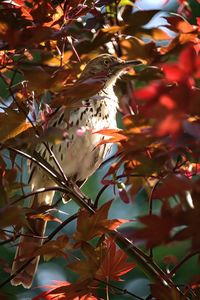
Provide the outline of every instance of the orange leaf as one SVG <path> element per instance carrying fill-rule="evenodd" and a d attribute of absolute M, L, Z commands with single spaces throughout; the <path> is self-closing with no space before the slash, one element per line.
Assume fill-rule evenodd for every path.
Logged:
<path fill-rule="evenodd" d="M 57 92 L 64 88 L 64 85 L 70 76 L 72 76 L 72 71 L 68 69 L 62 68 L 59 71 L 55 72 L 55 68 L 50 69 L 49 70 L 47 66 L 42 67 L 40 66 L 25 66 L 23 64 L 19 65 L 20 70 L 22 71 L 25 77 L 28 81 L 29 88 L 39 93 L 39 94 L 44 92 L 45 90 L 49 90 L 55 92 Z"/>
<path fill-rule="evenodd" d="M 127 137 L 124 135 L 118 132 L 122 132 L 122 130 L 118 129 L 114 129 L 106 128 L 98 131 L 92 132 L 95 134 L 101 134 L 107 136 L 111 136 L 111 138 L 107 138 L 102 140 L 102 141 L 98 143 L 98 146 L 103 144 L 110 143 L 115 143 L 125 140 L 127 140 Z"/>
<path fill-rule="evenodd" d="M 170 25 L 164 25 L 168 28 L 173 31 L 183 33 L 188 33 L 193 32 L 198 30 L 198 26 L 190 24 L 186 19 L 179 15 L 173 15 L 169 17 L 163 17 L 166 19 L 169 24 Z"/>
<path fill-rule="evenodd" d="M 6 208 L 2 208 L 1 214 L 5 216 L 6 216 L 6 218 L 4 217 L 0 218 L 0 228 L 4 228 L 12 225 L 16 225 L 20 226 L 25 225 L 23 226 L 28 226 L 28 222 L 26 217 L 26 213 L 29 212 L 30 212 L 31 209 L 24 208 L 17 206 L 19 207 L 14 206 L 10 206 Z"/>
<path fill-rule="evenodd" d="M 57 222 L 61 224 L 62 222 L 61 220 L 55 217 L 48 213 L 47 214 L 40 213 L 38 214 L 34 214 L 28 217 L 31 219 L 41 219 L 45 221 L 52 221 Z"/>
<path fill-rule="evenodd" d="M 21 112 L 18 112 L 8 108 L 2 113 L 0 113 L 0 128 L 2 129 L 0 132 L 0 140 L 1 142 L 5 142 L 7 140 L 15 137 L 32 126 L 31 125 L 30 123 L 27 123 L 25 115 Z"/>
<path fill-rule="evenodd" d="M 108 201 L 110 202 L 105 203 L 100 209 L 96 211 L 96 213 L 91 215 L 89 212 L 84 209 L 81 210 L 77 221 L 77 230 L 74 235 L 74 239 L 77 241 L 86 241 L 90 240 L 96 236 L 100 236 L 108 231 L 116 229 L 118 226 L 124 223 L 129 222 L 128 220 L 122 220 L 118 219 L 110 220 L 107 219 L 109 209 L 112 203 L 112 201 Z"/>
<path fill-rule="evenodd" d="M 124 28 L 124 26 L 120 26 L 114 25 L 116 26 L 112 26 L 107 28 L 103 28 L 102 30 L 103 32 L 116 33 L 120 31 Z"/>
<path fill-rule="evenodd" d="M 46 261 L 48 261 L 53 258 L 56 257 L 62 257 L 66 258 L 67 256 L 66 251 L 65 251 L 69 241 L 68 237 L 65 235 L 61 235 L 55 240 L 49 241 L 48 243 L 44 244 L 38 248 L 37 246 L 37 248 L 33 247 L 39 244 L 35 243 L 29 243 L 23 244 L 24 246 L 25 247 L 30 249 L 29 255 L 26 256 L 27 258 L 32 257 L 33 253 L 32 254 L 31 249 L 35 249 L 34 253 L 34 257 L 43 255 Z M 25 258 L 23 257 L 17 257 L 20 259 Z"/>
<path fill-rule="evenodd" d="M 121 44 L 120 42 L 123 52 L 123 59 L 140 59 L 144 64 L 147 63 L 151 63 L 151 62 L 157 54 L 157 50 L 154 42 L 145 43 L 144 41 L 140 39 L 135 37 L 132 37 L 127 39 L 121 40 Z"/>

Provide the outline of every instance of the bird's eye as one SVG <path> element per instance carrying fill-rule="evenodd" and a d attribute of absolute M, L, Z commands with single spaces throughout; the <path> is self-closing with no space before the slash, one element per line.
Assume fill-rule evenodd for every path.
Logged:
<path fill-rule="evenodd" d="M 107 66 L 109 66 L 110 62 L 108 59 L 105 59 L 104 61 L 104 65 Z"/>

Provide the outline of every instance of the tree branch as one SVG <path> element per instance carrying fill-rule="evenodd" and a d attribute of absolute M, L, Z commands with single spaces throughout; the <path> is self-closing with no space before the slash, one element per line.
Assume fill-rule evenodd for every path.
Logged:
<path fill-rule="evenodd" d="M 116 230 L 108 233 L 111 236 L 115 238 L 117 244 L 121 248 L 126 252 L 128 256 L 132 258 L 142 271 L 150 280 L 152 282 L 158 282 L 166 286 L 170 289 L 174 289 L 181 294 L 181 292 L 175 285 L 169 276 L 161 269 L 143 252 L 139 249 L 128 239 Z M 68 186 L 60 175 L 39 155 L 35 157 L 31 157 L 31 156 L 17 149 L 7 146 L 7 150 L 8 149 L 29 159 L 38 165 L 60 186 L 62 191 L 65 189 L 65 192 L 73 199 L 74 199 L 79 206 L 83 207 L 93 214 L 96 211 L 85 201 L 89 199 L 80 191 L 77 185 L 72 186 Z M 3 286 L 11 280 L 27 266 L 33 259 L 30 259 L 14 274 L 10 276 L 10 277 L 0 284 L 0 288 Z"/>

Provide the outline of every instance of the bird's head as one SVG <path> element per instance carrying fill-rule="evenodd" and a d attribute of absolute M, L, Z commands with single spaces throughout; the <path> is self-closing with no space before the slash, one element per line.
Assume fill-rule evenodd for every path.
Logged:
<path fill-rule="evenodd" d="M 106 75 L 108 81 L 107 84 L 114 84 L 116 80 L 120 75 L 126 67 L 135 66 L 141 64 L 141 61 L 137 60 L 125 61 L 119 58 L 109 54 L 102 54 L 89 61 L 86 66 L 81 75 L 80 79 L 83 79 L 95 76 L 99 74 L 105 74 L 105 77 Z"/>

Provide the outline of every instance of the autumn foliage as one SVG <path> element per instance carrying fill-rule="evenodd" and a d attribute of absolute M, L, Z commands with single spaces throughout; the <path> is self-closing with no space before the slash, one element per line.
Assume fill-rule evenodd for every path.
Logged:
<path fill-rule="evenodd" d="M 50 282 L 45 291 L 32 299 L 94 300 L 107 298 L 120 293 L 123 298 L 142 299 L 175 300 L 200 299 L 200 277 L 190 273 L 189 281 L 178 284 L 173 278 L 190 259 L 199 255 L 200 251 L 200 157 L 200 39 L 200 17 L 196 16 L 194 7 L 200 8 L 199 1 L 176 1 L 177 14 L 166 12 L 161 18 L 166 21 L 160 26 L 159 21 L 146 25 L 162 12 L 158 9 L 150 10 L 140 9 L 140 1 L 128 0 L 66 1 L 16 0 L 0 2 L 0 196 L 0 244 L 2 248 L 16 245 L 24 227 L 28 226 L 28 219 L 39 218 L 56 224 L 44 241 L 42 246 L 31 253 L 32 243 L 23 246 L 30 250 L 27 258 L 31 261 L 37 255 L 42 255 L 48 267 L 49 261 L 62 258 L 67 269 L 76 274 L 75 281 L 58 281 Z M 126 60 L 139 59 L 143 62 L 142 66 L 129 69 L 116 84 L 116 93 L 119 99 L 120 129 L 106 128 L 94 133 L 108 137 L 102 143 L 116 143 L 115 153 L 103 163 L 109 167 L 101 180 L 102 188 L 100 188 L 95 199 L 90 199 L 74 184 L 67 181 L 39 156 L 31 151 L 38 143 L 62 143 L 63 137 L 68 133 L 56 128 L 46 128 L 54 108 L 64 105 L 66 119 L 71 108 L 80 107 L 85 99 L 99 92 L 104 84 L 106 74 L 77 82 L 85 63 L 101 53 L 111 53 Z M 66 216 L 64 221 L 58 217 L 59 201 L 51 207 L 43 207 L 34 211 L 27 207 L 26 199 L 32 196 L 24 175 L 26 171 L 26 162 L 32 161 L 44 168 L 58 185 L 54 189 L 62 195 L 69 195 L 80 207 L 71 215 Z M 142 298 L 133 291 L 117 285 L 128 272 L 130 277 L 139 269 L 149 281 L 150 291 L 147 298 Z M 125 210 L 145 201 L 147 208 L 138 217 L 131 220 L 109 217 L 109 211 L 114 201 L 122 201 Z M 185 241 L 187 247 L 180 258 L 170 254 L 162 258 L 165 266 L 157 264 L 155 252 L 160 246 L 177 245 Z M 0 262 L 5 272 L 1 278 L 0 286 L 5 289 L 0 295 L 1 299 L 10 299 L 5 286 L 11 281 L 9 262 L 4 258 Z M 117 200 L 105 199 L 102 205 L 103 193 L 111 186 L 113 198 L 119 195 Z M 77 219 L 73 233 L 66 234 L 63 229 Z M 169 1 L 163 1 L 163 11 Z M 35 193 L 41 193 L 45 191 L 39 190 Z"/>

